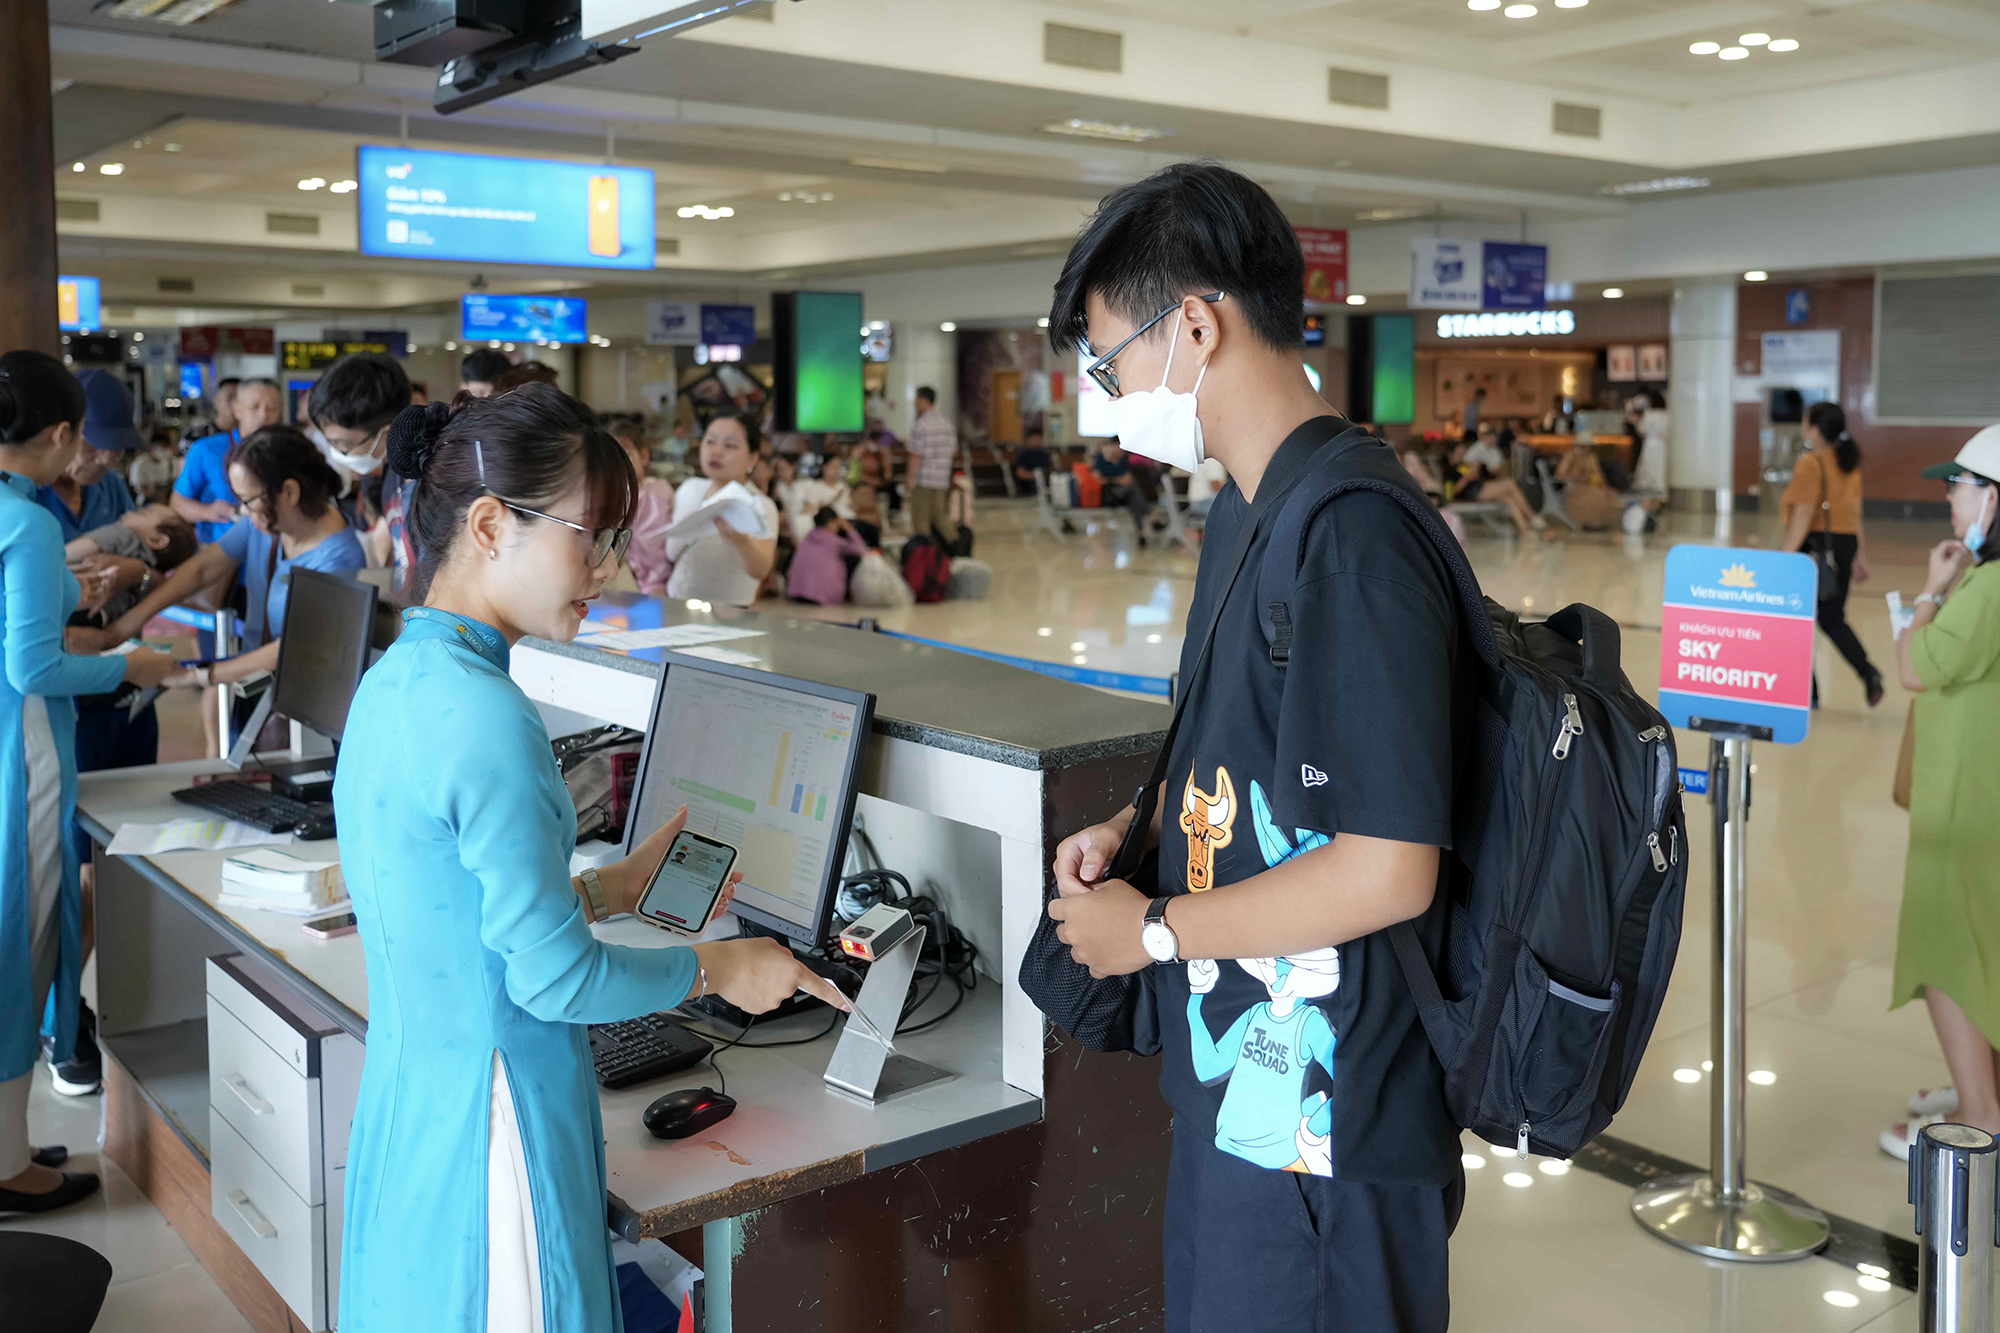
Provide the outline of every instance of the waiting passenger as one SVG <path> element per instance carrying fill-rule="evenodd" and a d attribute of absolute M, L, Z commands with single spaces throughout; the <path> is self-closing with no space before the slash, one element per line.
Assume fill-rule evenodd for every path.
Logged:
<path fill-rule="evenodd" d="M 1548 526 L 1546 520 L 1532 510 L 1518 484 L 1510 478 L 1508 458 L 1499 448 L 1494 430 L 1489 424 L 1475 442 L 1461 445 L 1454 453 L 1454 460 L 1459 466 L 1459 479 L 1451 498 L 1454 503 L 1502 503 L 1521 532 L 1542 531 Z"/>
<path fill-rule="evenodd" d="M 1558 465 L 1554 478 L 1562 484 L 1562 509 L 1578 527 L 1587 531 L 1607 530 L 1618 525 L 1623 506 L 1617 492 L 1608 485 L 1601 462 L 1591 442 L 1586 437 L 1579 437 Z"/>
<path fill-rule="evenodd" d="M 1105 509 L 1124 507 L 1132 516 L 1139 546 L 1147 546 L 1147 531 L 1153 505 L 1132 462 L 1117 437 L 1106 440 L 1091 461 L 1090 467 L 1102 483 L 1102 504 Z"/>
<path fill-rule="evenodd" d="M 830 507 L 822 507 L 815 516 L 813 528 L 799 541 L 788 570 L 787 593 L 792 600 L 828 605 L 838 605 L 847 601 L 849 578 L 869 548 L 852 523 Z"/>
<path fill-rule="evenodd" d="M 481 348 L 468 353 L 460 363 L 460 389 L 474 398 L 484 398 L 494 395 L 496 382 L 512 367 L 511 361 L 497 349 Z"/>
<path fill-rule="evenodd" d="M 664 592 L 673 565 L 666 555 L 666 534 L 674 515 L 674 488 L 664 480 L 648 475 L 652 452 L 640 426 L 622 420 L 608 427 L 631 461 L 638 483 L 638 497 L 633 522 L 633 537 L 626 559 L 638 591 L 650 594 Z"/>
<path fill-rule="evenodd" d="M 407 530 L 406 511 L 413 482 L 396 476 L 385 465 L 387 430 L 397 414 L 412 402 L 412 386 L 402 366 L 389 356 L 351 354 L 332 365 L 313 386 L 308 403 L 308 414 L 326 442 L 324 454 L 340 483 L 333 496 L 357 531 L 369 534 L 379 564 L 393 564 L 406 578 L 418 555 Z M 382 477 L 378 519 L 366 514 L 360 496 L 363 478 Z"/>
<path fill-rule="evenodd" d="M 716 604 L 747 607 L 755 601 L 761 582 L 774 570 L 780 519 L 775 503 L 750 487 L 750 477 L 762 443 L 762 433 L 748 414 L 715 417 L 703 435 L 700 452 L 701 475 L 685 480 L 676 491 L 674 512 L 682 520 L 717 498 L 732 484 L 746 492 L 749 505 L 759 513 L 759 527 L 740 529 L 719 515 L 709 530 L 692 539 L 668 539 L 665 552 L 674 565 L 666 595 L 679 599 L 697 599 Z"/>

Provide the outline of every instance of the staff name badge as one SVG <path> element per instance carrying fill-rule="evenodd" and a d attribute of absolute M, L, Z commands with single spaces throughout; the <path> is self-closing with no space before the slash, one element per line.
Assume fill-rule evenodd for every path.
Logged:
<path fill-rule="evenodd" d="M 1681 545 L 1670 549 L 1665 566 L 1659 708 L 1671 725 L 1698 728 L 1705 722 L 1768 728 L 1772 739 L 1785 744 L 1804 741 L 1809 727 L 1817 568 L 1807 555 L 1751 549 Z"/>

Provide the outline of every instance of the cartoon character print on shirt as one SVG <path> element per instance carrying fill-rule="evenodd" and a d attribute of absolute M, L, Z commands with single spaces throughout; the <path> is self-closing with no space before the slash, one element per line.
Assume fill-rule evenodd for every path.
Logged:
<path fill-rule="evenodd" d="M 1263 984 L 1270 998 L 1241 1014 L 1219 1040 L 1212 1036 L 1201 1009 L 1220 978 L 1220 965 L 1214 960 L 1192 960 L 1186 965 L 1190 990 L 1188 1016 L 1195 1073 L 1205 1085 L 1228 1081 L 1216 1122 L 1216 1147 L 1259 1166 L 1332 1177 L 1331 1103 L 1324 1090 L 1306 1095 L 1308 1069 L 1315 1062 L 1333 1078 L 1336 1036 L 1324 1012 L 1314 1002 L 1336 992 L 1341 973 L 1337 946 L 1279 958 L 1238 959 L 1237 964 Z M 1262 857 L 1269 868 L 1328 843 L 1327 836 L 1301 829 L 1290 839 L 1276 826 L 1263 788 L 1251 782 L 1251 813 Z"/>
<path fill-rule="evenodd" d="M 1231 844 L 1238 805 L 1233 784 L 1226 767 L 1217 766 L 1214 794 L 1206 793 L 1196 788 L 1191 770 L 1184 792 L 1184 807 L 1179 819 L 1179 826 L 1187 838 L 1188 860 L 1185 881 L 1190 892 L 1202 892 L 1212 886 L 1215 851 Z"/>

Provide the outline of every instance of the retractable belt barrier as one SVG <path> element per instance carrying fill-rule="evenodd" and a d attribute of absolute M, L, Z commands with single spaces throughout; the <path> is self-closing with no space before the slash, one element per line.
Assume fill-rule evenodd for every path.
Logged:
<path fill-rule="evenodd" d="M 1924 1127 L 1910 1153 L 1909 1199 L 1915 1208 L 1920 1244 L 1918 1299 L 1920 1333 L 1988 1333 L 1993 1327 L 1993 1269 L 1996 1240 L 1996 1186 L 2000 1184 L 2000 1143 L 1982 1130 L 1955 1124 L 1940 1124 Z"/>

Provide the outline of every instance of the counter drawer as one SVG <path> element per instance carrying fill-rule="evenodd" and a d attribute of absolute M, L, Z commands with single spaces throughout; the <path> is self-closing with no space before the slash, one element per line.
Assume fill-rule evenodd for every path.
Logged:
<path fill-rule="evenodd" d="M 214 1119 L 225 1120 L 308 1206 L 323 1203 L 320 1080 L 305 1077 L 211 994 L 207 999 L 210 1103 Z"/>
<path fill-rule="evenodd" d="M 217 1222 L 310 1330 L 325 1330 L 327 1265 L 325 1259 L 324 1210 L 302 1201 L 225 1118 L 211 1120 L 211 1211 Z"/>

